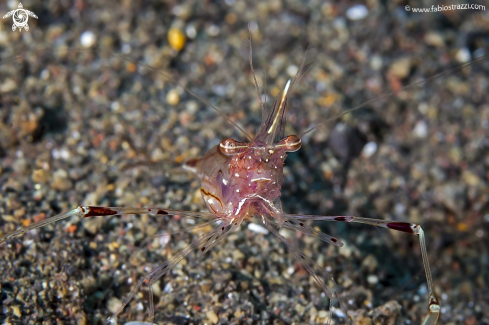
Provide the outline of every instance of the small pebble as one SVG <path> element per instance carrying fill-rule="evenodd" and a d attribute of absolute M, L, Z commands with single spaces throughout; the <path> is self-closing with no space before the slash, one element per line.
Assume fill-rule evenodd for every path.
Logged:
<path fill-rule="evenodd" d="M 373 285 L 378 283 L 378 279 L 379 280 L 377 276 L 372 274 L 367 277 L 367 281 L 368 283 Z"/>
<path fill-rule="evenodd" d="M 365 18 L 368 14 L 368 9 L 365 5 L 361 4 L 357 5 L 355 5 L 346 10 L 346 14 L 347 18 L 351 20 L 359 20 Z"/>
<path fill-rule="evenodd" d="M 96 40 L 96 36 L 93 32 L 89 31 L 86 31 L 82 33 L 80 37 L 80 42 L 83 47 L 88 48 L 92 47 L 95 44 Z"/>
<path fill-rule="evenodd" d="M 290 77 L 294 77 L 297 73 L 298 71 L 298 67 L 295 65 L 290 65 L 287 69 L 287 73 Z"/>
<path fill-rule="evenodd" d="M 19 306 L 12 305 L 11 307 L 13 312 L 13 315 L 19 318 L 23 315 L 22 314 Z"/>
<path fill-rule="evenodd" d="M 329 312 L 324 310 L 322 310 L 318 312 L 318 318 L 322 318 L 323 319 L 329 317 Z"/>
<path fill-rule="evenodd" d="M 380 70 L 380 69 L 382 66 L 383 60 L 382 62 L 382 57 L 378 55 L 373 55 L 370 61 L 370 67 L 374 70 Z"/>
<path fill-rule="evenodd" d="M 187 37 L 191 38 L 189 39 L 193 39 L 197 36 L 197 32 L 194 26 L 195 25 L 188 25 L 185 30 L 186 32 Z"/>
<path fill-rule="evenodd" d="M 69 189 L 72 187 L 72 183 L 70 179 L 68 178 L 68 174 L 65 170 L 61 169 L 58 169 L 53 175 L 52 179 L 51 184 L 50 184 L 53 189 L 64 191 Z"/>
<path fill-rule="evenodd" d="M 42 169 L 40 169 L 33 171 L 32 178 L 32 180 L 36 183 L 44 183 L 48 180 L 49 176 L 49 174 L 46 170 Z"/>
<path fill-rule="evenodd" d="M 377 150 L 377 144 L 374 142 L 368 142 L 364 147 L 362 151 L 362 156 L 366 157 L 367 158 L 371 157 Z"/>
<path fill-rule="evenodd" d="M 216 324 L 219 320 L 218 316 L 217 315 L 213 310 L 210 310 L 206 312 L 206 315 L 209 320 L 214 324 Z"/>
<path fill-rule="evenodd" d="M 173 106 L 178 104 L 180 100 L 179 94 L 177 90 L 178 89 L 173 89 L 169 91 L 166 97 L 166 99 L 167 103 Z"/>
<path fill-rule="evenodd" d="M 234 250 L 233 253 L 233 258 L 235 261 L 238 260 L 242 259 L 246 256 L 239 250 Z"/>
<path fill-rule="evenodd" d="M 425 35 L 424 39 L 427 44 L 437 47 L 441 47 L 440 48 L 445 46 L 444 40 L 441 34 L 436 32 L 430 32 Z"/>
<path fill-rule="evenodd" d="M 207 33 L 211 36 L 215 37 L 215 36 L 219 35 L 220 30 L 218 26 L 214 25 L 210 25 L 207 29 Z"/>
<path fill-rule="evenodd" d="M 404 78 L 409 74 L 411 67 L 411 59 L 409 58 L 402 58 L 393 62 L 390 67 L 389 72 L 393 74 L 395 76 L 399 78 Z"/>
<path fill-rule="evenodd" d="M 113 297 L 108 300 L 107 305 L 108 310 L 112 313 L 115 313 L 121 305 L 123 303 L 118 298 L 114 297 Z"/>
<path fill-rule="evenodd" d="M 471 57 L 471 55 L 469 49 L 465 47 L 463 47 L 458 50 L 455 57 L 456 58 L 458 62 L 463 63 L 470 61 Z"/>
<path fill-rule="evenodd" d="M 171 28 L 168 33 L 168 40 L 170 45 L 174 50 L 179 51 L 184 47 L 186 39 L 185 40 L 185 35 L 179 29 L 175 28 Z"/>
<path fill-rule="evenodd" d="M 421 138 L 426 138 L 426 137 L 428 134 L 428 127 L 425 121 L 422 120 L 417 122 L 413 130 L 413 133 L 416 137 Z"/>
<path fill-rule="evenodd" d="M 377 260 L 374 255 L 370 254 L 369 253 L 362 263 L 362 269 L 363 269 L 370 273 L 374 272 L 378 266 L 378 264 Z"/>

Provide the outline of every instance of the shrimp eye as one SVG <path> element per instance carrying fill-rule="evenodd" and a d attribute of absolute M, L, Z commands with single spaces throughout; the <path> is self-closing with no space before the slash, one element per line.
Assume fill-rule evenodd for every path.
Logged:
<path fill-rule="evenodd" d="M 294 152 L 300 149 L 302 143 L 301 138 L 295 135 L 289 135 L 284 139 L 285 141 L 285 145 L 286 151 L 290 152 Z"/>
<path fill-rule="evenodd" d="M 220 142 L 219 146 L 221 153 L 225 154 L 226 155 L 233 155 L 237 153 L 239 149 L 244 148 L 244 143 L 231 139 L 225 139 Z"/>

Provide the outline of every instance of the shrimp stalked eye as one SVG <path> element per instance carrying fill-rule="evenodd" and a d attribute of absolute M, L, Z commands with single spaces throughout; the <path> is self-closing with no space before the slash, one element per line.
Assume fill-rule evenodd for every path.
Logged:
<path fill-rule="evenodd" d="M 225 154 L 226 155 L 232 155 L 237 154 L 239 150 L 247 147 L 246 143 L 238 141 L 231 139 L 225 139 L 220 142 L 219 146 L 221 153 Z"/>
<path fill-rule="evenodd" d="M 302 144 L 301 138 L 295 135 L 289 135 L 284 139 L 286 151 L 290 152 L 294 152 L 300 149 Z"/>

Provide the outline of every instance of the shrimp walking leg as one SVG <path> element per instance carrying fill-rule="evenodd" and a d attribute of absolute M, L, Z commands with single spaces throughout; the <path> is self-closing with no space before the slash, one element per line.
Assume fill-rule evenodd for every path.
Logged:
<path fill-rule="evenodd" d="M 83 218 L 104 216 L 108 216 L 132 214 L 167 215 L 178 215 L 186 217 L 191 217 L 211 219 L 217 219 L 222 218 L 225 216 L 211 213 L 199 212 L 181 211 L 155 207 L 138 208 L 130 207 L 108 207 L 86 206 L 80 206 L 70 211 L 54 216 L 18 229 L 16 231 L 0 236 L 0 244 L 4 242 L 23 235 L 32 230 L 37 229 L 67 218 L 74 217 L 79 217 Z"/>
<path fill-rule="evenodd" d="M 228 234 L 238 227 L 239 227 L 239 223 L 233 223 L 232 219 L 227 219 L 208 232 L 200 236 L 169 260 L 156 268 L 141 279 L 131 291 L 120 306 L 107 321 L 106 325 L 123 310 L 126 305 L 132 300 L 141 287 L 145 284 L 148 286 L 150 295 L 149 300 L 149 314 L 150 322 L 153 322 L 155 313 L 151 286 L 174 267 L 188 255 L 193 251 L 197 249 L 204 253 L 208 251 L 212 247 L 219 241 L 223 239 Z"/>
<path fill-rule="evenodd" d="M 434 288 L 430 267 L 429 265 L 424 232 L 421 226 L 417 224 L 376 219 L 348 216 L 326 216 L 304 215 L 295 215 L 285 214 L 284 218 L 299 220 L 334 221 L 365 224 L 394 230 L 411 234 L 418 237 L 421 249 L 421 253 L 426 276 L 428 292 L 429 312 L 426 316 L 422 324 L 425 325 L 432 325 L 436 324 L 440 313 L 440 304 Z"/>
<path fill-rule="evenodd" d="M 301 251 L 296 248 L 287 241 L 275 228 L 272 224 L 277 224 L 273 218 L 262 218 L 262 221 L 265 227 L 287 247 L 301 263 L 313 278 L 330 300 L 329 307 L 329 316 L 328 323 L 329 325 L 332 318 L 333 304 L 334 300 L 337 299 L 341 310 L 347 318 L 347 311 L 338 294 L 338 290 L 336 282 L 331 274 L 321 268 L 311 259 Z M 327 283 L 323 280 L 327 278 Z"/>

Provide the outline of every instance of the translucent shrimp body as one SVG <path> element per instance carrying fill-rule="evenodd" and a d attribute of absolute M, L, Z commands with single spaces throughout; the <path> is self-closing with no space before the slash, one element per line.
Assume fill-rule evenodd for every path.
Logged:
<path fill-rule="evenodd" d="M 213 148 L 203 157 L 191 160 L 184 167 L 195 172 L 201 180 L 201 190 L 202 196 L 209 210 L 214 213 L 224 214 L 230 218 L 241 216 L 248 218 L 256 215 L 260 216 L 267 215 L 274 217 L 281 225 L 283 213 L 278 202 L 283 179 L 283 166 L 287 151 L 295 151 L 300 148 L 301 140 L 297 136 L 291 135 L 275 143 L 273 138 L 282 136 L 281 132 L 283 116 L 286 109 L 286 96 L 290 84 L 289 80 L 281 97 L 277 98 L 268 117 L 264 122 L 255 139 L 248 143 L 239 142 L 231 139 L 224 140 L 218 145 Z"/>

